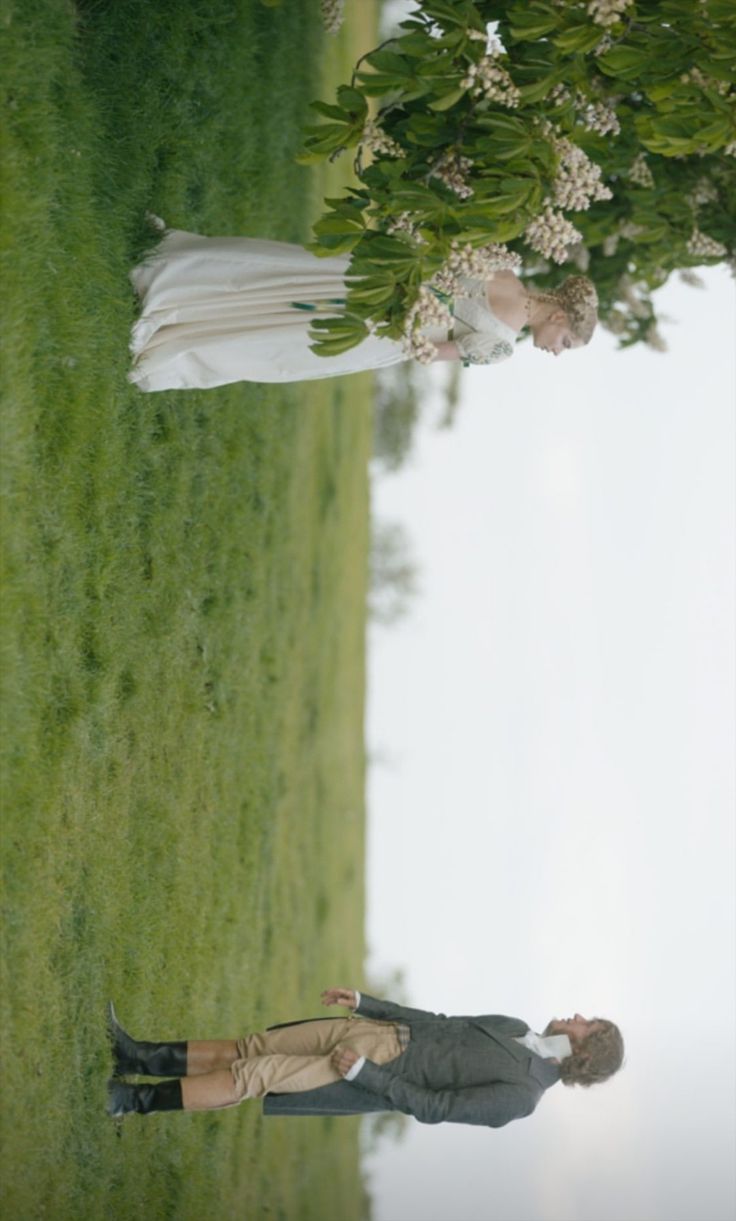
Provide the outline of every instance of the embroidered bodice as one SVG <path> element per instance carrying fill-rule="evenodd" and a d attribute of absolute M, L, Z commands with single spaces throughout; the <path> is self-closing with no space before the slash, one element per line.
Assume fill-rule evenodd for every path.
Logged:
<path fill-rule="evenodd" d="M 488 302 L 486 281 L 464 277 L 461 281 L 461 292 L 455 296 L 452 306 L 454 322 L 452 334 L 464 365 L 497 363 L 513 355 L 517 334 L 512 327 L 502 321 L 493 313 Z"/>

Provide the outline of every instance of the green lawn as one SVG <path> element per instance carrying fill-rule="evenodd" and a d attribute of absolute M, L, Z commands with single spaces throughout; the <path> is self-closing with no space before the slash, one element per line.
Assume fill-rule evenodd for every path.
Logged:
<path fill-rule="evenodd" d="M 277 9 L 247 0 L 2 0 L 3 91 L 2 740 L 4 917 L 2 1207 L 7 1218 L 272 1218 L 346 1221 L 367 1211 L 359 1169 L 357 1120 L 263 1120 L 255 1102 L 222 1114 L 161 1116 L 115 1124 L 103 1114 L 108 1063 L 103 1006 L 113 996 L 123 1022 L 141 1037 L 229 1037 L 269 1022 L 316 1013 L 322 986 L 360 981 L 363 957 L 364 652 L 371 388 L 366 378 L 282 388 L 251 386 L 144 396 L 126 384 L 127 338 L 135 310 L 126 272 L 143 247 L 146 208 L 184 229 L 305 240 L 326 183 L 293 161 L 307 100 L 323 93 L 375 39 L 373 2 L 348 3 L 348 22 L 337 40 L 323 35 L 316 0 L 287 0 Z"/>

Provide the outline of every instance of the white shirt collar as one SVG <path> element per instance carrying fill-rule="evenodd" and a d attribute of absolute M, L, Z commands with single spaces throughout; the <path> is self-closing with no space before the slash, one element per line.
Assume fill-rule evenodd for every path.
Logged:
<path fill-rule="evenodd" d="M 516 1041 L 520 1042 L 542 1058 L 554 1058 L 560 1060 L 572 1054 L 572 1047 L 568 1036 L 564 1034 L 546 1036 L 540 1035 L 530 1029 L 523 1037 L 519 1037 Z"/>

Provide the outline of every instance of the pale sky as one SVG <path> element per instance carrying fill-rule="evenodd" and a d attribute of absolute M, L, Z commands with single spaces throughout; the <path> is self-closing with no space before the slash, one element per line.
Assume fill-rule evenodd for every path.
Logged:
<path fill-rule="evenodd" d="M 541 1029 L 552 1016 L 603 1015 L 620 1022 L 627 1044 L 627 1065 L 615 1080 L 587 1091 L 553 1087 L 532 1117 L 499 1130 L 411 1122 L 402 1144 L 383 1143 L 366 1162 L 376 1221 L 729 1221 L 736 1203 L 734 1188 L 734 779 L 735 449 L 734 280 L 721 268 L 702 270 L 706 291 L 674 281 L 657 295 L 670 352 L 616 351 L 613 337 L 602 331 L 587 349 L 554 358 L 525 345 L 504 365 L 463 371 L 463 404 L 452 432 L 423 428 L 415 456 L 399 474 L 374 479 L 374 514 L 405 524 L 420 572 L 421 593 L 401 624 L 371 630 L 368 703 L 369 779 L 368 936 L 374 974 L 405 968 L 410 1003 L 449 1013 L 508 1013 Z"/>

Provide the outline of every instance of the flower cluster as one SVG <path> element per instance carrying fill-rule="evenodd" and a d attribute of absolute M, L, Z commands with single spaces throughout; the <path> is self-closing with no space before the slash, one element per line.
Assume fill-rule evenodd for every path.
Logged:
<path fill-rule="evenodd" d="M 645 341 L 653 350 L 664 353 L 668 351 L 668 344 L 659 331 L 655 322 L 652 322 L 646 331 L 644 337 Z"/>
<path fill-rule="evenodd" d="M 566 262 L 573 264 L 580 272 L 584 273 L 588 270 L 590 263 L 590 253 L 586 245 L 581 241 L 568 248 Z"/>
<path fill-rule="evenodd" d="M 365 149 L 377 156 L 386 156 L 400 158 L 405 156 L 404 151 L 398 143 L 388 136 L 378 123 L 373 120 L 368 120 L 364 126 L 360 142 L 361 150 Z"/>
<path fill-rule="evenodd" d="M 652 317 L 652 310 L 649 302 L 637 295 L 636 286 L 628 275 L 622 275 L 619 280 L 617 289 L 618 295 L 628 306 L 632 315 L 640 321 Z M 643 286 L 638 286 L 641 292 Z"/>
<path fill-rule="evenodd" d="M 730 93 L 731 86 L 730 82 L 726 80 L 719 80 L 706 75 L 698 67 L 694 67 L 688 72 L 681 74 L 680 81 L 685 84 L 690 83 L 697 85 L 701 89 L 714 91 L 722 96 L 726 96 Z"/>
<path fill-rule="evenodd" d="M 630 181 L 635 185 L 649 189 L 655 187 L 654 179 L 646 158 L 645 152 L 640 152 L 634 160 L 629 168 L 627 176 Z"/>
<path fill-rule="evenodd" d="M 726 144 L 723 150 L 724 154 L 728 156 L 736 157 L 736 139 L 735 139 Z"/>
<path fill-rule="evenodd" d="M 604 136 L 608 134 L 618 135 L 621 129 L 619 120 L 615 109 L 612 104 L 602 101 L 585 101 L 581 97 L 582 104 L 580 112 L 580 119 L 587 130 L 595 132 L 600 135 Z"/>
<path fill-rule="evenodd" d="M 334 34 L 338 32 L 344 20 L 344 12 L 345 0 L 321 0 L 321 16 L 325 29 L 329 33 Z"/>
<path fill-rule="evenodd" d="M 718 193 L 714 184 L 706 178 L 702 178 L 697 183 L 692 191 L 686 195 L 686 199 L 694 212 L 700 207 L 714 201 L 718 198 Z"/>
<path fill-rule="evenodd" d="M 444 294 L 453 295 L 457 293 L 463 278 L 487 280 L 498 270 L 517 270 L 521 265 L 521 257 L 502 244 L 491 244 L 475 248 L 468 244 L 462 246 L 455 242 L 452 246 L 450 255 L 442 267 L 433 277 L 430 284 Z"/>
<path fill-rule="evenodd" d="M 439 299 L 429 286 L 422 285 L 417 299 L 407 314 L 404 327 L 404 349 L 408 355 L 424 365 L 434 361 L 437 351 L 435 344 L 423 333 L 423 329 L 430 326 L 436 326 L 447 329 L 451 326 L 452 316 L 448 305 Z"/>
<path fill-rule="evenodd" d="M 561 263 L 565 261 L 569 247 L 584 239 L 582 235 L 560 212 L 556 212 L 549 201 L 541 212 L 525 228 L 525 236 L 531 248 L 557 263 Z"/>
<path fill-rule="evenodd" d="M 407 235 L 414 241 L 418 243 L 423 242 L 417 228 L 412 219 L 412 213 L 404 211 L 391 219 L 386 227 L 386 232 L 390 235 L 395 235 L 399 233 L 403 233 Z"/>
<path fill-rule="evenodd" d="M 631 221 L 624 221 L 619 224 L 618 232 L 620 236 L 628 240 L 633 240 L 642 234 L 645 230 L 643 226 Z"/>
<path fill-rule="evenodd" d="M 632 0 L 589 0 L 587 7 L 588 15 L 593 18 L 594 23 L 606 28 L 616 24 L 630 6 Z"/>
<path fill-rule="evenodd" d="M 560 159 L 554 184 L 552 202 L 561 209 L 578 211 L 587 209 L 592 201 L 612 199 L 612 191 L 601 182 L 601 168 L 589 159 L 583 150 L 564 137 L 552 136 L 552 144 Z"/>
<path fill-rule="evenodd" d="M 596 132 L 601 135 L 613 134 L 618 135 L 621 129 L 619 119 L 612 103 L 601 100 L 592 100 L 579 90 L 572 91 L 568 86 L 560 82 L 552 87 L 546 99 L 554 106 L 561 107 L 572 103 L 576 106 L 578 120 L 587 130 Z"/>
<path fill-rule="evenodd" d="M 510 108 L 518 107 L 520 100 L 520 92 L 507 71 L 498 61 L 503 52 L 499 44 L 492 44 L 486 55 L 477 62 L 470 65 L 465 76 L 461 82 L 461 87 L 469 90 L 473 96 L 488 99 Z"/>
<path fill-rule="evenodd" d="M 559 82 L 552 87 L 547 96 L 547 100 L 557 106 L 562 106 L 566 105 L 572 101 L 573 95 L 570 89 L 564 83 Z"/>
<path fill-rule="evenodd" d="M 453 151 L 447 151 L 431 168 L 429 177 L 435 177 L 439 179 L 461 199 L 466 199 L 473 195 L 473 190 L 467 181 L 466 177 L 473 165 L 472 160 Z"/>
<path fill-rule="evenodd" d="M 694 227 L 686 247 L 688 254 L 692 257 L 715 258 L 721 258 L 727 255 L 727 248 L 721 243 Z"/>
<path fill-rule="evenodd" d="M 621 335 L 626 332 L 628 325 L 628 320 L 625 313 L 620 310 L 614 309 L 608 313 L 605 319 L 604 324 L 607 329 L 614 334 Z"/>
<path fill-rule="evenodd" d="M 610 234 L 603 240 L 602 247 L 603 256 L 610 257 L 615 255 L 620 239 L 620 233 L 613 233 L 615 234 Z"/>

